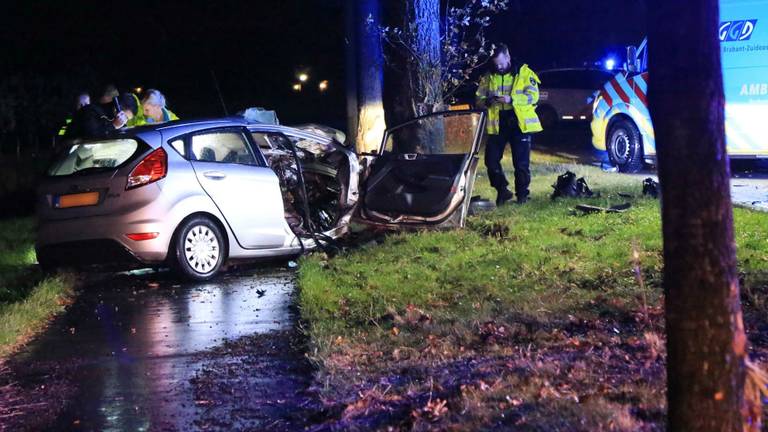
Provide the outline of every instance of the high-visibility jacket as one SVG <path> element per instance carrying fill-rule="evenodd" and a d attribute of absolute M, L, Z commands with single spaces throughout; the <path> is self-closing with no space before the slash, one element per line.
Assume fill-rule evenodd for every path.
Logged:
<path fill-rule="evenodd" d="M 524 133 L 533 133 L 542 131 L 543 129 L 535 110 L 539 97 L 539 91 L 538 86 L 541 82 L 537 75 L 525 64 L 520 67 L 518 74 L 506 73 L 489 73 L 482 77 L 476 94 L 476 103 L 478 107 L 487 109 L 487 135 L 499 135 L 500 127 L 500 111 L 513 110 L 516 116 L 520 130 Z M 498 96 L 509 95 L 512 103 L 489 103 L 488 99 L 494 95 Z"/>
<path fill-rule="evenodd" d="M 138 111 L 132 119 L 127 122 L 128 127 L 140 126 L 149 124 L 153 124 L 154 122 L 144 116 L 142 105 L 139 101 L 138 96 L 131 94 L 136 99 L 138 107 Z M 166 122 L 180 119 L 174 113 L 166 108 L 162 108 L 163 116 L 163 121 L 161 122 Z"/>
<path fill-rule="evenodd" d="M 58 132 L 58 136 L 62 137 L 66 135 L 67 129 L 72 122 L 72 118 L 71 116 L 67 118 L 66 118 L 64 123 L 61 127 Z"/>

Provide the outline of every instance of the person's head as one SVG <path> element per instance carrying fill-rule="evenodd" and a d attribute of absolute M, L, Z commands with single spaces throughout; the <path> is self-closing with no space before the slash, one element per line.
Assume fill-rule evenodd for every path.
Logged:
<path fill-rule="evenodd" d="M 122 110 L 126 115 L 129 120 L 138 114 L 139 109 L 137 99 L 132 94 L 128 93 L 123 93 L 118 97 L 118 101 Z"/>
<path fill-rule="evenodd" d="M 159 91 L 155 89 L 148 89 L 145 93 L 142 103 L 143 113 L 145 117 L 151 118 L 157 121 L 162 121 L 163 117 L 163 110 L 166 105 L 166 100 L 164 95 Z"/>
<path fill-rule="evenodd" d="M 106 104 L 112 102 L 114 98 L 119 96 L 119 93 L 115 85 L 111 84 L 108 84 L 101 90 L 99 102 L 102 104 Z"/>
<path fill-rule="evenodd" d="M 85 106 L 89 105 L 91 103 L 90 100 L 90 96 L 87 92 L 83 92 L 79 94 L 78 94 L 75 100 L 75 108 L 78 110 Z"/>
<path fill-rule="evenodd" d="M 495 48 L 491 57 L 496 71 L 501 72 L 507 71 L 511 65 L 511 58 L 508 47 L 504 44 L 499 43 Z"/>

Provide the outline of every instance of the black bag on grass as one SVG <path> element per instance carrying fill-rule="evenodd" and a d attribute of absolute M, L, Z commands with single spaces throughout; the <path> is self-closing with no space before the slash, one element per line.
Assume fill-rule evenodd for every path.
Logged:
<path fill-rule="evenodd" d="M 575 173 L 568 171 L 567 172 L 558 176 L 556 183 L 552 186 L 554 190 L 551 196 L 552 200 L 560 197 L 590 197 L 594 195 L 583 177 L 577 179 Z"/>
<path fill-rule="evenodd" d="M 659 183 L 649 177 L 649 178 L 644 179 L 642 192 L 644 196 L 649 196 L 655 198 L 659 198 L 660 192 Z"/>

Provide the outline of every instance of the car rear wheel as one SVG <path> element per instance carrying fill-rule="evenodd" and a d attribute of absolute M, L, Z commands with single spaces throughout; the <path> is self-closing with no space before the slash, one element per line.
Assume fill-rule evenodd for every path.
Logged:
<path fill-rule="evenodd" d="M 639 131 L 632 121 L 625 119 L 618 119 L 610 126 L 607 137 L 607 150 L 609 158 L 612 164 L 618 167 L 620 172 L 631 173 L 639 171 L 643 165 L 642 145 Z"/>
<path fill-rule="evenodd" d="M 218 226 L 211 219 L 201 216 L 190 219 L 181 225 L 177 231 L 173 244 L 174 250 L 172 266 L 184 278 L 197 281 L 203 281 L 208 280 L 215 276 L 226 258 L 225 254 L 224 239 Z"/>

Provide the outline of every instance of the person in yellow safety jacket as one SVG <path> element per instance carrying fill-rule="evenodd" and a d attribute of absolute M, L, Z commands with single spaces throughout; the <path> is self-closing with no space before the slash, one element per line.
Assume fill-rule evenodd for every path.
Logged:
<path fill-rule="evenodd" d="M 166 100 L 164 95 L 159 91 L 155 89 L 148 89 L 145 93 L 143 100 L 141 102 L 141 114 L 135 117 L 134 120 L 130 126 L 137 126 L 149 124 L 157 124 L 180 119 L 173 112 L 166 108 Z"/>
<path fill-rule="evenodd" d="M 476 95 L 476 107 L 487 110 L 488 114 L 486 130 L 488 136 L 485 155 L 485 162 L 490 182 L 497 191 L 496 204 L 502 205 L 512 200 L 514 195 L 508 188 L 508 182 L 502 168 L 501 163 L 507 142 L 511 145 L 515 182 L 515 192 L 517 203 L 522 204 L 528 200 L 531 177 L 530 166 L 531 134 L 543 130 L 535 110 L 539 97 L 540 78 L 525 64 L 513 64 L 508 48 L 503 44 L 498 44 L 492 56 L 493 70 L 482 77 Z"/>

